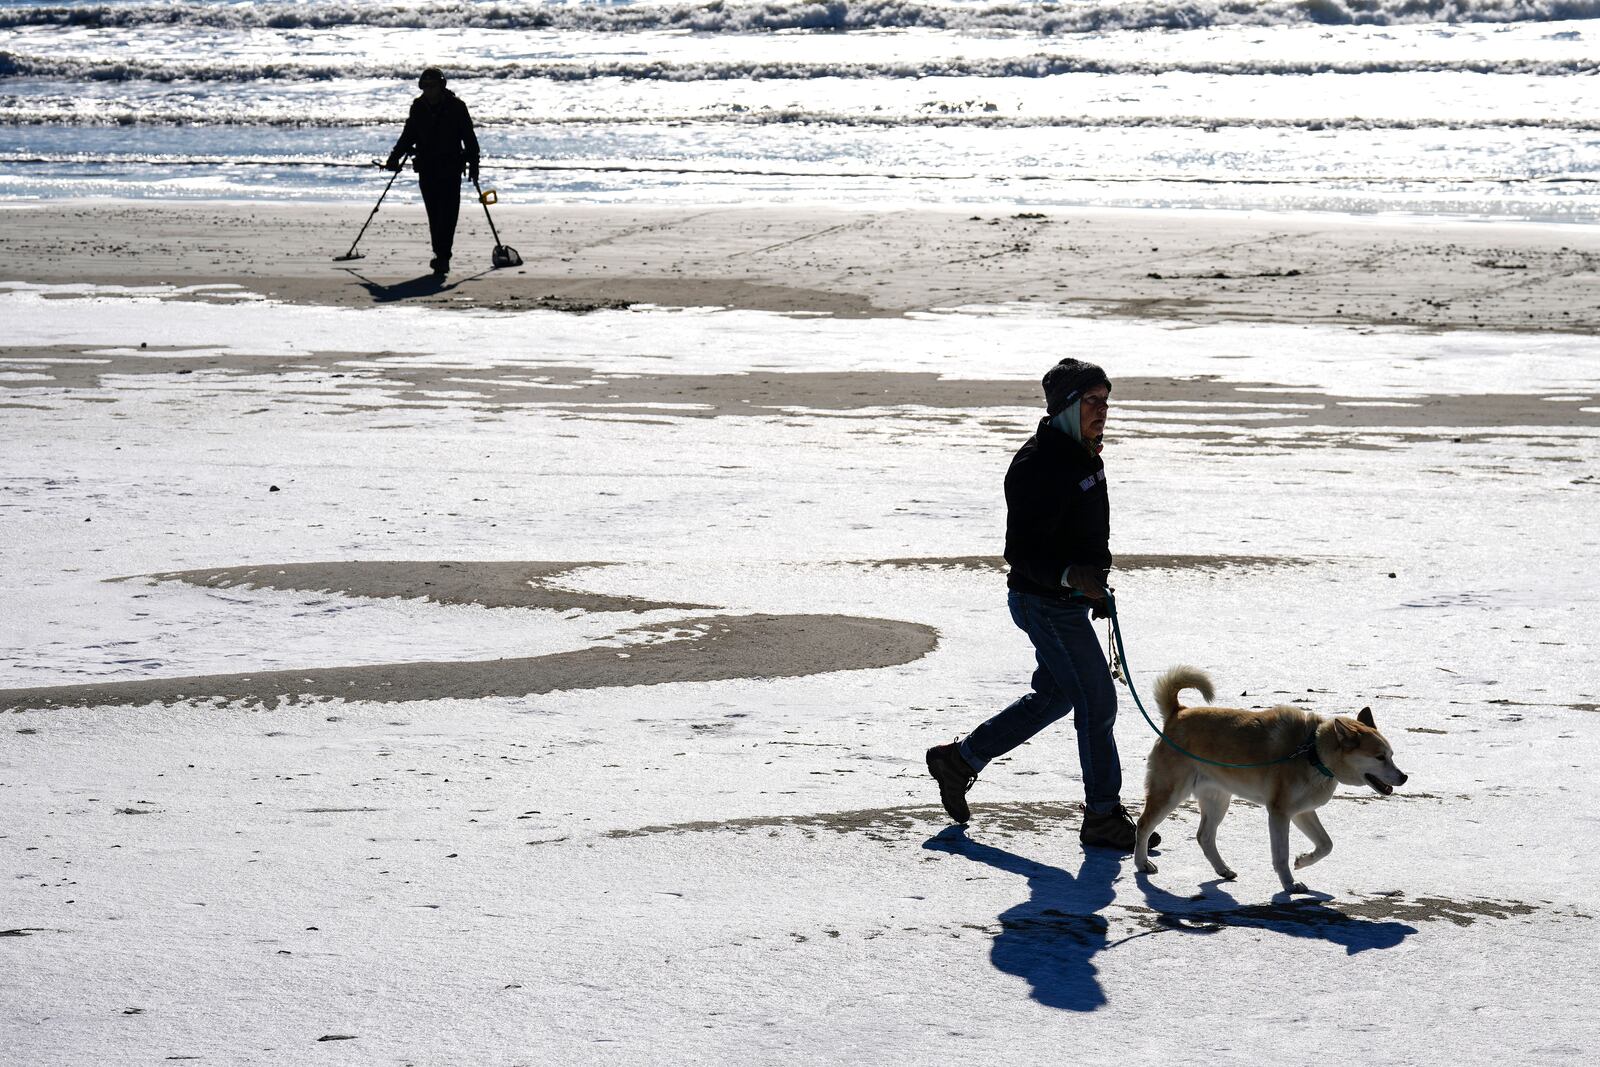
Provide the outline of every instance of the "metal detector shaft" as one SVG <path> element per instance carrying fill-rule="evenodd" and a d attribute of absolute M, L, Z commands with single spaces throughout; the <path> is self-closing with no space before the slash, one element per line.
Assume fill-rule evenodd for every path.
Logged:
<path fill-rule="evenodd" d="M 394 171 L 385 186 L 371 212 L 358 233 L 349 250 L 342 256 L 334 257 L 335 261 L 345 261 L 361 258 L 355 250 L 360 240 L 379 210 L 388 192 L 403 169 L 405 157 L 402 157 L 399 168 Z"/>
<path fill-rule="evenodd" d="M 503 243 L 500 240 L 489 211 L 489 203 L 478 181 L 474 180 L 474 187 L 478 194 L 478 199 L 483 208 L 497 248 Z"/>

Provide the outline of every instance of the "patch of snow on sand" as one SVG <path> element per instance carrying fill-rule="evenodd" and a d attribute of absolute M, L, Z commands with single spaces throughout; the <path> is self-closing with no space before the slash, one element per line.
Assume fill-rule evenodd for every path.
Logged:
<path fill-rule="evenodd" d="M 1586 1058 L 1596 1024 L 1590 961 L 1600 949 L 1590 855 L 1600 743 L 1596 433 L 1587 427 L 1467 434 L 1436 426 L 1343 435 L 1287 424 L 1243 437 L 1126 426 L 1108 453 L 1118 553 L 1250 557 L 1255 563 L 1129 567 L 1116 580 L 1136 683 L 1179 661 L 1205 666 L 1231 704 L 1295 702 L 1329 714 L 1370 704 L 1412 780 L 1389 799 L 1344 787 L 1323 812 L 1336 848 L 1304 877 L 1329 899 L 1278 900 L 1261 810 L 1237 804 L 1219 838 L 1240 879 L 1219 885 L 1195 843 L 1192 807 L 1168 820 L 1158 876 L 1136 879 L 1126 858 L 1079 849 L 1074 733 L 1062 722 L 984 773 L 965 835 L 945 826 L 921 754 L 1020 695 L 1033 662 L 1004 608 L 1000 479 L 1038 410 L 881 408 L 865 419 L 801 411 L 708 418 L 656 408 L 649 422 L 595 421 L 561 408 L 315 406 L 296 377 L 255 374 L 248 389 L 197 388 L 197 377 L 121 376 L 82 390 L 8 381 L 0 425 L 0 682 L 537 654 L 612 640 L 639 615 L 454 606 L 308 592 L 105 581 L 174 570 L 341 560 L 610 560 L 561 579 L 579 592 L 714 605 L 713 613 L 826 614 L 904 620 L 938 628 L 934 652 L 889 669 L 559 691 L 539 696 L 246 708 L 187 703 L 0 715 L 0 989 L 8 1063 L 58 1064 L 198 1057 L 290 1065 L 332 1053 L 370 1062 L 568 1063 L 1044 1061 L 1303 1060 L 1311 1027 L 1338 1026 L 1341 1053 L 1364 1062 L 1561 1063 Z M 181 303 L 127 296 L 55 298 L 15 290 L 0 297 L 14 353 L 48 345 L 234 353 L 384 353 L 466 369 L 501 361 L 621 372 L 892 369 L 1033 380 L 1059 352 L 1094 357 L 1115 376 L 1208 375 L 1382 399 L 1457 391 L 1595 395 L 1600 366 L 1587 339 L 1162 324 L 974 312 L 846 322 L 742 313 L 474 314 Z M 1118 728 L 1131 807 L 1152 736 L 1124 692 Z"/>

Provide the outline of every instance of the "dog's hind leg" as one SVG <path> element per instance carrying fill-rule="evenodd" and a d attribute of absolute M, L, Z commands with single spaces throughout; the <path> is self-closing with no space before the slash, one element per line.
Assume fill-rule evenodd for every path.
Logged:
<path fill-rule="evenodd" d="M 1136 826 L 1134 865 L 1137 871 L 1147 874 L 1157 873 L 1157 866 L 1148 859 L 1149 840 L 1154 828 L 1167 818 L 1188 796 L 1193 786 L 1193 776 L 1184 775 L 1168 776 L 1161 773 L 1156 764 L 1160 753 L 1153 753 L 1151 769 L 1147 777 L 1147 793 L 1144 806 Z"/>
<path fill-rule="evenodd" d="M 1295 859 L 1293 868 L 1298 869 L 1309 866 L 1328 855 L 1332 849 L 1331 838 L 1321 823 L 1314 809 L 1297 813 L 1293 818 L 1294 823 L 1311 841 L 1314 847 L 1312 851 L 1300 854 Z"/>
<path fill-rule="evenodd" d="M 1288 813 L 1278 807 L 1268 805 L 1268 819 L 1272 862 L 1275 871 L 1278 875 L 1284 891 L 1288 893 L 1305 893 L 1309 891 L 1305 885 L 1294 878 L 1289 867 L 1289 832 L 1291 819 Z"/>
<path fill-rule="evenodd" d="M 1230 880 L 1236 878 L 1236 874 L 1221 857 L 1216 844 L 1217 830 L 1231 803 L 1232 795 L 1225 790 L 1212 785 L 1205 785 L 1197 790 L 1201 818 L 1197 834 L 1197 839 L 1205 855 L 1220 878 Z"/>

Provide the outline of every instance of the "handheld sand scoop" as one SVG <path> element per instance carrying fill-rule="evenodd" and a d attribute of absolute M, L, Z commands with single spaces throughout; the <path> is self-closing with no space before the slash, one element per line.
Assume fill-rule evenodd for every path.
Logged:
<path fill-rule="evenodd" d="M 483 190 L 475 179 L 474 185 L 477 190 L 479 202 L 483 205 L 486 217 L 495 241 L 491 260 L 493 269 L 517 266 L 521 266 L 524 260 L 514 248 L 501 243 L 489 211 L 489 205 L 497 203 L 497 194 L 495 190 Z"/>
<path fill-rule="evenodd" d="M 380 195 L 378 200 L 349 249 L 345 254 L 333 257 L 333 262 L 344 262 L 364 258 L 364 254 L 357 252 L 356 247 L 372 220 L 378 212 L 389 190 L 403 168 L 404 162 L 403 157 L 400 166 L 395 169 Z M 372 160 L 373 165 L 380 168 L 384 165 L 377 160 Z"/>

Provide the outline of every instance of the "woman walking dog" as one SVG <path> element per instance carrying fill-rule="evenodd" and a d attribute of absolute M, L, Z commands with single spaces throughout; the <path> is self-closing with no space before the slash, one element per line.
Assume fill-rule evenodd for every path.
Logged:
<path fill-rule="evenodd" d="M 949 817 L 960 824 L 971 819 L 966 794 L 984 767 L 1070 712 L 1074 715 L 1086 809 L 1079 837 L 1084 844 L 1131 851 L 1135 843 L 1135 824 L 1120 802 L 1121 768 L 1113 730 L 1117 706 L 1115 688 L 1091 619 L 1104 617 L 1106 586 L 1112 561 L 1109 545 L 1109 503 L 1101 451 L 1112 385 L 1101 367 L 1067 357 L 1050 369 L 1042 379 L 1048 413 L 1012 460 L 1004 482 L 1007 516 L 1005 547 L 1011 617 L 1033 642 L 1037 663 L 1031 691 L 973 730 L 965 739 L 929 748 L 925 757 Z"/>

